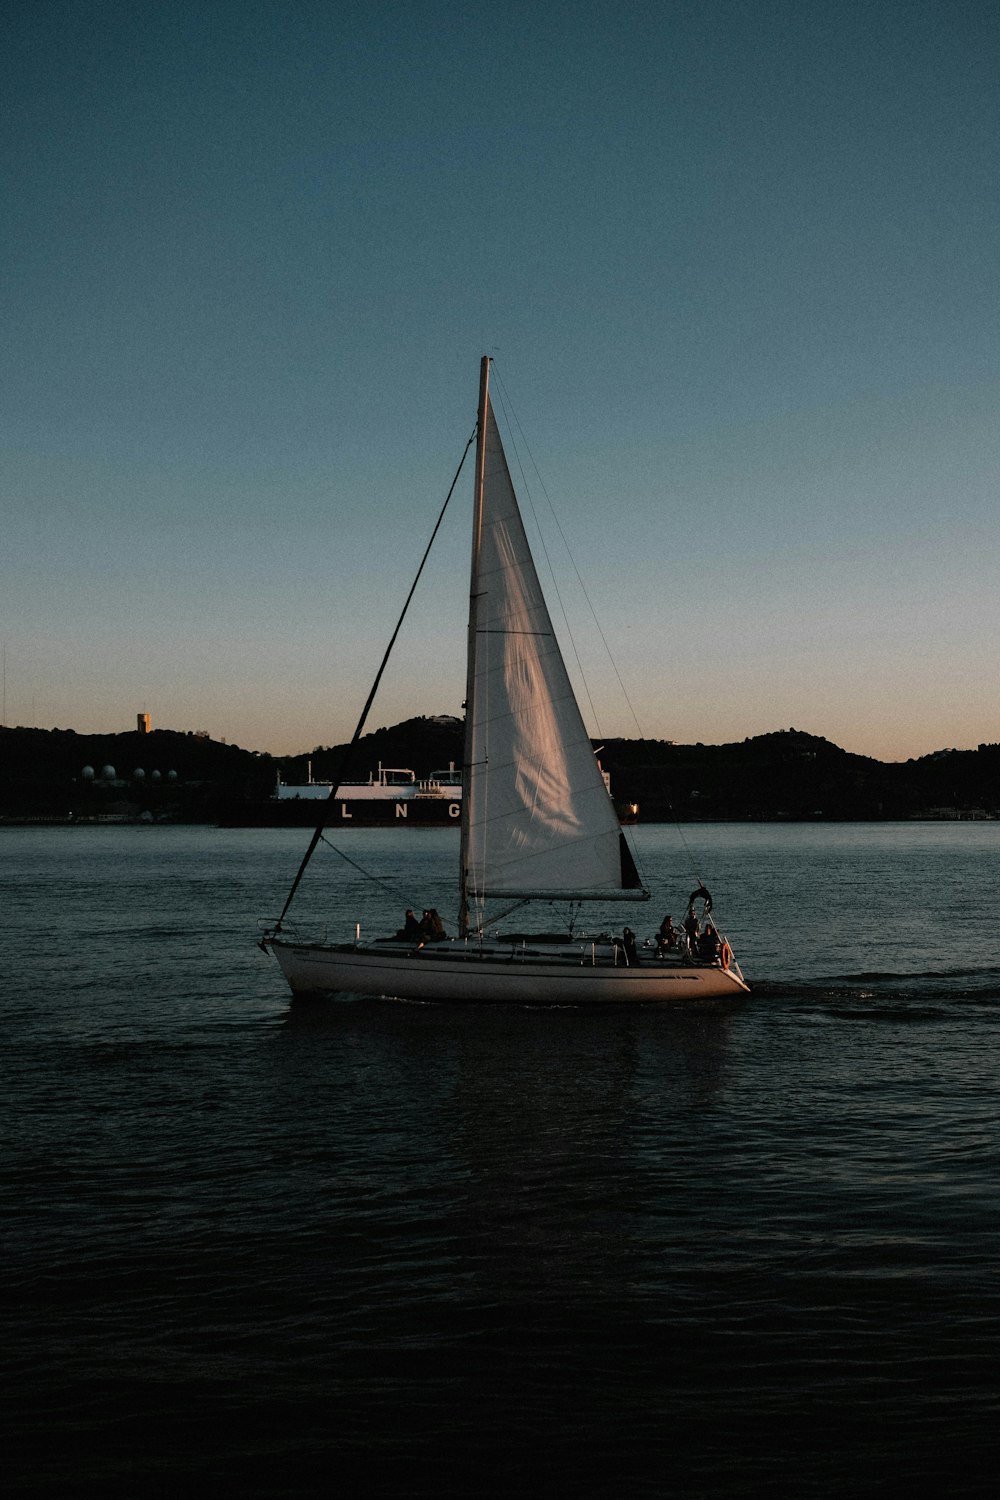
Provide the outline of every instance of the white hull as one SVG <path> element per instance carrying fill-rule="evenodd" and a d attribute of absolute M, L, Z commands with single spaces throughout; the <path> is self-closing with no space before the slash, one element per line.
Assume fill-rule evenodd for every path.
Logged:
<path fill-rule="evenodd" d="M 615 964 L 611 947 L 583 941 L 546 953 L 515 946 L 505 949 L 457 939 L 415 951 L 407 944 L 333 945 L 267 939 L 294 994 L 348 993 L 414 1000 L 457 1002 L 468 1004 L 495 1003 L 565 1005 L 691 1001 L 747 994 L 748 988 L 737 969 L 641 955 L 638 965 Z"/>

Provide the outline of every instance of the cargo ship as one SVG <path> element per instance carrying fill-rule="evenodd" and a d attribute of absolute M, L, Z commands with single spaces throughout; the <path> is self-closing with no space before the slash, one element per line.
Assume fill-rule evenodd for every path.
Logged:
<path fill-rule="evenodd" d="M 328 826 L 439 826 L 458 825 L 461 813 L 462 787 L 461 773 L 451 762 L 447 770 L 433 771 L 427 778 L 420 778 L 409 768 L 379 766 L 365 781 L 344 781 L 338 788 L 326 820 Z M 333 784 L 329 780 L 313 780 L 309 764 L 306 783 L 283 783 L 279 777 L 270 801 L 279 822 L 315 823 L 320 809 L 315 805 L 329 799 Z"/>
<path fill-rule="evenodd" d="M 326 817 L 326 826 L 459 826 L 463 791 L 461 771 L 451 761 L 447 769 L 433 771 L 425 778 L 418 778 L 411 768 L 382 766 L 364 781 L 347 780 L 340 784 Z M 329 799 L 333 782 L 312 777 L 310 761 L 305 783 L 284 783 L 279 776 L 268 805 L 275 823 L 316 824 L 320 803 Z M 636 823 L 639 805 L 614 803 L 621 823 Z M 602 770 L 602 775 L 610 793 L 610 777 Z"/>

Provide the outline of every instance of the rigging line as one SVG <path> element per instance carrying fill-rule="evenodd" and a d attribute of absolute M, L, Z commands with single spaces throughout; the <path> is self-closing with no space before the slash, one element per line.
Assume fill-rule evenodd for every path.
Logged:
<path fill-rule="evenodd" d="M 483 930 L 488 926 L 495 926 L 505 919 L 515 911 L 528 904 L 525 900 L 518 900 L 512 905 L 494 915 L 489 916 L 488 919 L 484 914 L 482 925 Z"/>
<path fill-rule="evenodd" d="M 308 864 L 322 836 L 325 825 L 325 813 L 339 790 L 362 732 L 392 651 L 453 493 L 469 450 L 477 437 L 478 421 L 464 451 L 406 599 L 350 743 L 341 757 L 335 774 L 332 778 L 330 792 L 322 807 L 318 824 L 295 877 L 281 913 L 273 930 L 275 934 L 279 932 Z"/>
<path fill-rule="evenodd" d="M 504 413 L 513 430 L 515 426 L 520 434 L 524 449 L 537 477 L 539 486 L 546 500 L 548 507 L 617 680 L 640 739 L 646 738 L 633 703 L 625 685 L 593 604 L 568 542 L 523 428 L 506 390 L 501 373 L 497 370 L 497 383 L 504 401 Z M 588 686 L 554 575 L 553 581 L 566 626 L 599 734 L 600 727 Z M 698 862 L 696 854 L 684 831 L 671 800 L 668 804 L 674 827 L 693 871 Z M 542 544 L 550 571 L 552 567 L 543 537 Z M 519 446 L 515 446 L 519 468 L 523 471 Z M 634 834 L 630 839 L 633 849 L 637 848 Z M 529 489 L 528 498 L 534 511 Z"/>
<path fill-rule="evenodd" d="M 521 424 L 498 368 L 496 376 L 505 415 L 513 433 L 515 426 L 522 442 L 515 445 L 515 452 L 554 587 L 599 737 L 604 737 L 569 622 L 535 510 L 521 460 L 522 445 L 534 471 L 566 553 L 620 687 L 624 699 L 640 739 L 646 738 L 634 705 L 626 687 L 594 606 L 562 527 L 560 520 Z M 693 870 L 698 861 L 696 854 L 684 831 L 671 801 L 668 805 L 678 839 Z M 634 853 L 638 855 L 638 840 L 630 829 L 629 841 Z"/>
<path fill-rule="evenodd" d="M 514 449 L 525 490 L 581 682 L 588 701 L 592 723 L 600 739 L 606 739 L 584 669 L 542 529 L 540 526 L 521 457 L 522 444 L 538 480 L 563 546 L 640 737 L 645 738 L 633 705 L 530 446 L 498 369 L 496 372 L 497 384 L 504 413 L 514 442 Z M 644 886 L 638 840 L 630 829 L 626 838 Z M 681 833 L 681 841 L 689 860 L 692 856 Z M 521 445 L 517 443 L 515 429 L 520 433 Z"/>
<path fill-rule="evenodd" d="M 521 455 L 521 448 L 517 441 L 516 428 L 536 474 L 556 524 L 565 549 L 582 588 L 582 581 L 548 495 L 521 425 L 514 412 L 512 402 L 498 370 L 497 381 L 504 414 L 513 443 L 515 457 L 522 481 L 522 492 L 530 508 L 565 630 L 573 653 L 580 679 L 589 704 L 592 722 L 599 738 L 605 738 L 559 586 L 552 560 L 538 518 Z M 592 614 L 594 609 L 587 598 Z"/>
<path fill-rule="evenodd" d="M 322 842 L 366 879 L 378 886 L 395 900 L 406 906 L 409 898 L 363 867 L 347 855 L 343 850 L 336 846 L 322 833 L 320 837 Z"/>
<path fill-rule="evenodd" d="M 598 616 L 567 540 L 556 511 L 517 415 L 511 406 L 509 420 L 517 427 L 526 452 L 538 479 L 539 484 L 590 612 L 640 738 L 646 738 L 641 726 L 633 703 L 619 671 L 616 661 L 603 630 Z M 504 391 L 502 379 L 498 373 L 498 381 Z M 520 454 L 518 460 L 520 466 Z"/>

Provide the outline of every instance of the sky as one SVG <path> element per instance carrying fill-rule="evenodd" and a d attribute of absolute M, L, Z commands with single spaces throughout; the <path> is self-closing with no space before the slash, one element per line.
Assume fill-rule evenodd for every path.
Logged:
<path fill-rule="evenodd" d="M 0 0 L 0 262 L 0 618 L 5 723 L 115 733 L 149 710 L 153 724 L 285 754 L 349 739 L 475 420 L 480 355 L 492 354 L 501 430 L 546 581 L 592 733 L 720 743 L 793 726 L 886 761 L 1000 740 L 999 560 L 1000 14 L 992 0 L 662 0 L 658 3 L 383 3 L 379 0 Z M 368 726 L 461 711 L 472 476 L 468 461 Z"/>

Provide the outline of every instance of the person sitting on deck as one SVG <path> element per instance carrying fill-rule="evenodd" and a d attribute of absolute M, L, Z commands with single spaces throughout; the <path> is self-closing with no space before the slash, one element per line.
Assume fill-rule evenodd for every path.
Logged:
<path fill-rule="evenodd" d="M 658 953 L 668 952 L 676 948 L 678 941 L 678 934 L 673 924 L 671 915 L 667 914 L 664 918 L 658 931 L 656 940 Z"/>
<path fill-rule="evenodd" d="M 638 966 L 638 957 L 635 933 L 627 925 L 623 930 L 622 940 L 627 966 Z"/>
<path fill-rule="evenodd" d="M 721 941 L 716 930 L 711 923 L 707 923 L 698 941 L 698 957 L 703 961 L 713 963 L 719 961 L 721 953 Z"/>
<path fill-rule="evenodd" d="M 395 934 L 398 939 L 417 941 L 422 937 L 421 925 L 416 918 L 413 909 L 407 909 L 405 913 L 404 926 Z"/>
<path fill-rule="evenodd" d="M 420 924 L 420 935 L 424 942 L 436 942 L 446 940 L 447 935 L 440 917 L 436 909 L 424 909 L 423 918 Z"/>

